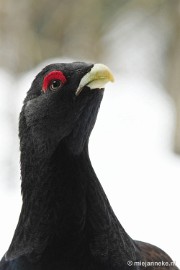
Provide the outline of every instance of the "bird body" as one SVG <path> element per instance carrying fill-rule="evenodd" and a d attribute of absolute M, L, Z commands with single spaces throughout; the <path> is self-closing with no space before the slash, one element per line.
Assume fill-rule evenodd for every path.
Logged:
<path fill-rule="evenodd" d="M 109 270 L 144 269 L 133 262 L 142 261 L 156 261 L 165 260 L 171 264 L 171 258 L 158 248 L 142 242 L 134 241 L 125 231 L 119 222 L 112 209 L 104 191 L 93 169 L 88 152 L 88 143 L 90 134 L 94 126 L 104 91 L 104 85 L 109 81 L 113 81 L 113 77 L 110 71 L 106 66 L 99 64 L 94 65 L 78 62 L 68 64 L 53 64 L 46 67 L 35 78 L 25 100 L 20 116 L 19 133 L 20 139 L 21 161 L 22 193 L 23 203 L 19 221 L 10 246 L 0 264 L 0 270 Z M 178 269 L 174 266 L 168 267 L 158 269 Z M 133 264 L 129 265 L 130 260 Z M 154 267 L 149 269 L 157 269 Z"/>

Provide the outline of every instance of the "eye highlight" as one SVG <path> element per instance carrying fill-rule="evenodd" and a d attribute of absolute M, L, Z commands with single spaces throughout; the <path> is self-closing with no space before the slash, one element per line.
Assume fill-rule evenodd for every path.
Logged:
<path fill-rule="evenodd" d="M 61 71 L 55 70 L 53 71 L 52 71 L 45 76 L 43 82 L 42 89 L 44 93 L 49 89 L 54 92 L 59 90 L 62 86 L 62 85 L 66 83 L 67 80 L 65 76 Z"/>

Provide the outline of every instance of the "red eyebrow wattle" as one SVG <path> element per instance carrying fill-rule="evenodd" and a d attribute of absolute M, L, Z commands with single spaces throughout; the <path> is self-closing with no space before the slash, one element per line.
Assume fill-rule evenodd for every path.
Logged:
<path fill-rule="evenodd" d="M 63 73 L 61 71 L 55 70 L 56 71 L 52 71 L 45 76 L 44 79 L 42 89 L 45 92 L 47 90 L 49 85 L 51 81 L 55 80 L 59 80 L 64 84 L 67 80 Z"/>

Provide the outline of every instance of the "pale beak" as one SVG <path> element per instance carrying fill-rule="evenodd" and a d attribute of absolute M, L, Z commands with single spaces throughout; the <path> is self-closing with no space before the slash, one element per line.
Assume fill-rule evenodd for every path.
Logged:
<path fill-rule="evenodd" d="M 112 73 L 108 67 L 102 64 L 95 64 L 91 70 L 85 75 L 84 76 L 81 80 L 75 94 L 78 96 L 85 86 L 87 86 L 91 89 L 103 89 L 105 85 L 109 82 L 114 82 L 114 77 Z"/>

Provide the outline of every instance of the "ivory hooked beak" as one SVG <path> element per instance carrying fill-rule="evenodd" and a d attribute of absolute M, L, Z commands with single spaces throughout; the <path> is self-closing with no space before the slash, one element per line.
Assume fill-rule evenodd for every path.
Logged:
<path fill-rule="evenodd" d="M 106 65 L 102 64 L 95 64 L 90 71 L 86 74 L 84 76 L 81 80 L 75 94 L 78 96 L 85 86 L 87 86 L 91 89 L 103 89 L 105 85 L 109 82 L 114 82 L 114 77 L 112 73 L 108 67 Z"/>

